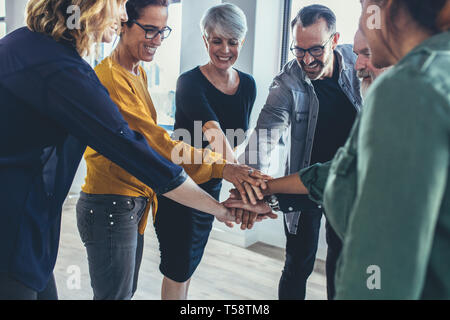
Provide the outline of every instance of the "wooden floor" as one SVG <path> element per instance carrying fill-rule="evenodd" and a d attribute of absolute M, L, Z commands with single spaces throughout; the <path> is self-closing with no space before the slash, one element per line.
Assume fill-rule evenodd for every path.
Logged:
<path fill-rule="evenodd" d="M 228 244 L 211 238 L 207 245 L 203 259 L 192 279 L 190 287 L 189 299 L 196 300 L 276 300 L 278 283 L 283 265 L 284 253 L 282 249 L 277 248 L 258 243 L 247 249 Z M 86 251 L 80 239 L 76 225 L 75 209 L 76 197 L 69 196 L 64 206 L 62 223 L 60 247 L 55 270 L 55 276 L 58 288 L 59 298 L 63 300 L 70 299 L 92 299 L 92 291 L 90 284 L 87 262 Z M 140 271 L 138 289 L 133 299 L 144 299 L 155 300 L 160 299 L 160 289 L 162 277 L 158 267 L 160 258 L 157 239 L 153 228 L 150 224 L 145 235 L 144 255 Z M 326 299 L 326 292 L 325 277 L 323 273 L 322 262 L 317 261 L 315 271 L 308 280 L 307 299 L 316 300 Z"/>

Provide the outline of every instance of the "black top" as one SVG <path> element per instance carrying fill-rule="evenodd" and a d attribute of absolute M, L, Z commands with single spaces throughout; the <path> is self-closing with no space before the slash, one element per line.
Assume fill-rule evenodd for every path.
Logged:
<path fill-rule="evenodd" d="M 311 165 L 319 162 L 322 163 L 332 160 L 338 149 L 344 145 L 349 135 L 357 114 L 357 110 L 347 97 L 341 88 L 338 82 L 339 76 L 339 64 L 335 62 L 335 66 L 332 78 L 326 78 L 322 80 L 311 81 L 312 82 L 319 101 L 319 108 L 318 121 L 316 127 L 311 158 Z M 335 61 L 338 61 L 337 57 L 335 55 Z"/>
<path fill-rule="evenodd" d="M 57 42 L 48 36 L 31 31 L 27 28 L 21 28 L 0 39 L 0 221 L 0 273 L 7 273 L 27 286 L 37 291 L 43 290 L 47 284 L 55 265 L 59 241 L 62 205 L 68 193 L 83 153 L 88 145 L 138 178 L 159 193 L 165 193 L 179 186 L 187 177 L 182 168 L 168 161 L 149 147 L 145 138 L 130 129 L 93 70 L 80 56 L 73 46 Z"/>
<path fill-rule="evenodd" d="M 210 121 L 215 121 L 219 123 L 222 130 L 225 134 L 232 148 L 234 148 L 244 142 L 244 135 L 238 135 L 243 138 L 241 139 L 234 135 L 227 135 L 227 129 L 237 130 L 241 129 L 245 133 L 248 129 L 250 116 L 256 96 L 256 84 L 252 76 L 237 70 L 240 81 L 238 89 L 234 95 L 229 95 L 224 93 L 219 90 L 204 76 L 199 67 L 193 69 L 182 74 L 179 78 L 177 83 L 176 98 L 176 108 L 174 129 L 185 129 L 190 133 L 191 141 L 183 141 L 197 148 L 206 148 L 209 144 L 208 140 L 203 136 L 202 129 L 203 125 Z M 213 179 L 212 184 L 217 184 L 222 179 Z"/>
<path fill-rule="evenodd" d="M 324 163 L 333 159 L 338 149 L 344 145 L 349 135 L 357 114 L 357 110 L 344 93 L 339 84 L 339 64 L 335 63 L 333 74 L 332 78 L 325 78 L 321 80 L 312 81 L 317 96 L 319 101 L 319 110 L 318 119 L 316 127 L 310 164 L 320 163 Z M 282 195 L 277 195 L 283 212 L 292 212 L 288 209 L 293 207 L 293 211 L 304 210 L 313 210 L 317 208 L 317 205 L 305 195 L 288 196 Z M 339 60 L 335 53 L 335 61 Z"/>

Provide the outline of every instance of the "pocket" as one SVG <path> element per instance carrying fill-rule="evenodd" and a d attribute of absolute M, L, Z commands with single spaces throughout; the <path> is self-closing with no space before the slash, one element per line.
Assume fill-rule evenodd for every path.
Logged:
<path fill-rule="evenodd" d="M 113 203 L 109 209 L 108 215 L 111 221 L 114 222 L 114 225 L 124 226 L 129 225 L 137 225 L 142 217 L 143 213 L 145 210 L 147 202 L 146 202 L 145 198 L 139 197 L 140 198 L 127 197 L 123 197 L 113 201 Z"/>
<path fill-rule="evenodd" d="M 76 205 L 76 210 L 77 226 L 81 239 L 84 244 L 92 240 L 93 230 L 94 217 L 95 209 L 89 207 L 89 205 L 83 200 L 79 199 Z"/>
<path fill-rule="evenodd" d="M 292 119 L 291 124 L 293 127 L 292 129 L 293 133 L 293 137 L 299 140 L 303 140 L 307 137 L 307 132 L 309 116 L 309 104 L 306 103 L 306 92 L 302 91 L 293 91 L 294 112 L 292 115 Z"/>

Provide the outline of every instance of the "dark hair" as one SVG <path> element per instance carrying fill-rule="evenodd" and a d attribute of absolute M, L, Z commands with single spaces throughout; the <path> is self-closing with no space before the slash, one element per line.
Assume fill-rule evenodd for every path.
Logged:
<path fill-rule="evenodd" d="M 306 6 L 301 9 L 291 23 L 291 28 L 294 28 L 297 23 L 301 23 L 302 27 L 307 27 L 316 23 L 319 19 L 323 18 L 326 21 L 329 32 L 336 32 L 336 17 L 334 13 L 327 6 L 319 5 L 315 4 L 315 5 Z"/>
<path fill-rule="evenodd" d="M 435 34 L 442 31 L 438 24 L 438 18 L 447 1 L 448 0 L 434 0 L 430 1 L 418 0 L 394 0 L 393 3 L 392 9 L 390 13 L 389 20 L 390 22 L 395 21 L 396 15 L 398 14 L 398 10 L 402 7 L 405 8 L 417 24 L 421 27 Z M 373 0 L 373 2 L 378 3 L 384 2 L 386 0 Z"/>
<path fill-rule="evenodd" d="M 169 0 L 129 0 L 126 5 L 126 9 L 128 17 L 128 21 L 126 22 L 126 26 L 131 27 L 133 23 L 131 22 L 134 20 L 138 20 L 141 16 L 141 14 L 142 10 L 149 6 L 161 6 L 168 7 L 169 5 Z"/>

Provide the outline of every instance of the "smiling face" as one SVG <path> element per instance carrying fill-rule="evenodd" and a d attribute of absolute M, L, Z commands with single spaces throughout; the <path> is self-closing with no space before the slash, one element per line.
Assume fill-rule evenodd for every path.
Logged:
<path fill-rule="evenodd" d="M 119 26 L 117 22 L 115 22 L 115 23 L 105 30 L 102 37 L 102 42 L 109 43 L 113 41 L 118 32 Z M 120 2 L 119 11 L 119 18 L 121 22 L 125 22 L 129 19 L 128 18 L 126 10 L 126 6 L 127 0 Z"/>
<path fill-rule="evenodd" d="M 136 24 L 132 24 L 132 27 L 124 26 L 122 32 L 121 43 L 135 62 L 143 61 L 148 62 L 152 61 L 155 55 L 157 48 L 162 44 L 161 34 L 157 34 L 153 39 L 146 39 L 145 35 L 146 33 L 141 27 Z M 167 27 L 168 13 L 168 8 L 163 6 L 148 6 L 140 11 L 140 17 L 136 21 L 144 27 L 147 28 L 156 28 L 160 30 Z"/>
<path fill-rule="evenodd" d="M 203 36 L 204 42 L 210 58 L 210 63 L 214 65 L 217 68 L 223 70 L 227 70 L 231 68 L 235 63 L 239 55 L 242 46 L 242 42 L 237 39 L 228 39 L 213 32 L 209 32 L 208 37 Z"/>
<path fill-rule="evenodd" d="M 336 33 L 333 37 L 328 28 L 326 20 L 320 18 L 317 22 L 307 27 L 303 27 L 300 22 L 296 24 L 293 29 L 293 46 L 300 48 L 307 49 L 319 46 L 325 46 L 322 56 L 317 57 L 313 57 L 309 52 L 305 52 L 305 56 L 302 58 L 297 58 L 297 62 L 311 80 L 317 80 L 322 78 L 326 75 L 332 74 L 334 59 L 334 49 L 336 48 L 339 37 L 339 33 Z"/>

